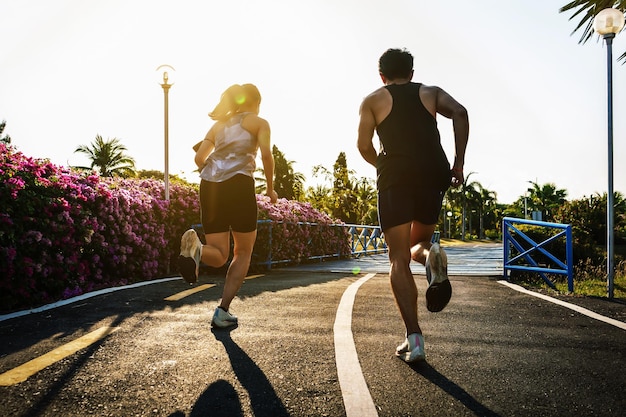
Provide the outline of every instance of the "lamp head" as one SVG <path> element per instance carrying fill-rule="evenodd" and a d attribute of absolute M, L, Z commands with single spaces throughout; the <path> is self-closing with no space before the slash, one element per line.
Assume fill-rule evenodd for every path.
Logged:
<path fill-rule="evenodd" d="M 600 35 L 605 36 L 610 34 L 614 35 L 620 32 L 624 26 L 625 22 L 624 13 L 617 9 L 611 8 L 607 8 L 599 12 L 594 19 L 593 25 L 594 31 Z"/>
<path fill-rule="evenodd" d="M 162 79 L 162 83 L 159 83 L 164 87 L 173 85 L 173 83 L 172 82 L 168 82 L 170 79 L 170 77 L 175 70 L 174 68 L 169 65 L 160 65 L 157 69 L 157 71 L 163 70 Z"/>

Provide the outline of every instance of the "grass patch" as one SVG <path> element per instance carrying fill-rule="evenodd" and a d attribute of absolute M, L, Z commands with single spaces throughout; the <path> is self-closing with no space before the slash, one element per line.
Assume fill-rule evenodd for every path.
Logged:
<path fill-rule="evenodd" d="M 574 269 L 574 294 L 578 296 L 608 297 L 608 286 L 606 274 L 606 266 L 600 266 L 592 265 L 590 261 L 580 262 Z M 626 261 L 622 260 L 616 266 L 616 271 L 614 277 L 614 299 L 619 300 L 626 301 Z M 524 272 L 513 278 L 515 282 L 529 289 L 539 289 L 549 291 L 553 291 L 538 274 Z M 555 285 L 560 294 L 568 294 L 568 288 L 567 277 L 560 275 L 548 275 L 548 277 Z"/>

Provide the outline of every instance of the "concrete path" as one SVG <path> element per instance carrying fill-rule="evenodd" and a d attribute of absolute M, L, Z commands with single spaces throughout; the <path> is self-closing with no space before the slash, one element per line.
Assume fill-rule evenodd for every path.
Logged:
<path fill-rule="evenodd" d="M 477 276 L 503 276 L 503 249 L 501 243 L 471 243 L 448 245 L 441 243 L 448 256 L 448 275 Z M 349 273 L 356 271 L 367 273 L 389 273 L 389 262 L 387 253 L 378 254 L 366 255 L 356 259 L 334 260 L 328 260 L 324 262 L 310 263 L 286 268 L 295 271 L 328 271 Z M 423 266 L 415 262 L 411 262 L 411 269 L 414 274 L 424 275 L 425 271 Z"/>

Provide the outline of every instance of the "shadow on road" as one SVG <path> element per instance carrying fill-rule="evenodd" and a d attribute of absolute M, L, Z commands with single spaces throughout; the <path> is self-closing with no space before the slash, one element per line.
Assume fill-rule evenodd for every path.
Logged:
<path fill-rule="evenodd" d="M 214 382 L 202 393 L 193 407 L 189 417 L 203 417 L 207 416 L 220 417 L 243 417 L 244 415 L 236 390 L 230 383 L 221 379 Z M 185 417 L 186 415 L 181 410 L 169 415 L 169 417 Z"/>
<path fill-rule="evenodd" d="M 475 415 L 483 417 L 501 417 L 498 413 L 494 412 L 479 402 L 466 391 L 455 383 L 439 372 L 426 362 L 422 362 L 410 366 L 413 370 L 437 386 L 464 405 L 468 410 L 472 411 Z"/>
<path fill-rule="evenodd" d="M 268 379 L 263 372 L 240 346 L 232 340 L 230 333 L 237 326 L 226 329 L 215 329 L 211 330 L 217 340 L 222 343 L 227 353 L 236 377 L 248 394 L 253 415 L 257 417 L 289 417 L 290 415 L 277 395 Z M 189 417 L 202 417 L 206 416 L 219 417 L 244 417 L 244 412 L 235 388 L 231 383 L 223 379 L 219 379 L 208 386 L 193 406 Z M 185 413 L 178 411 L 167 417 L 185 417 Z"/>

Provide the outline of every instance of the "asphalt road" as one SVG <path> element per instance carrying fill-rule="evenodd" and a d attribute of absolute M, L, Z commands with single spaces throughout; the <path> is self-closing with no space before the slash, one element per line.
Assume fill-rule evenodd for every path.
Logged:
<path fill-rule="evenodd" d="M 626 329 L 522 292 L 498 282 L 498 277 L 452 275 L 453 299 L 442 313 L 429 313 L 424 306 L 425 279 L 418 272 L 415 276 L 420 292 L 420 321 L 426 342 L 426 362 L 410 366 L 394 357 L 395 346 L 403 340 L 404 330 L 392 298 L 386 273 L 346 267 L 334 268 L 330 262 L 325 267 L 276 269 L 260 277 L 247 279 L 231 309 L 241 319 L 238 327 L 230 331 L 211 331 L 209 319 L 222 291 L 223 277 L 205 276 L 192 288 L 180 279 L 107 293 L 48 310 L 0 321 L 0 416 L 371 416 L 620 416 L 626 413 Z M 606 311 L 620 319 L 626 306 L 586 299 L 583 303 L 590 310 Z M 199 291 L 188 295 L 180 293 L 191 289 Z"/>

